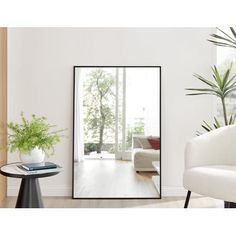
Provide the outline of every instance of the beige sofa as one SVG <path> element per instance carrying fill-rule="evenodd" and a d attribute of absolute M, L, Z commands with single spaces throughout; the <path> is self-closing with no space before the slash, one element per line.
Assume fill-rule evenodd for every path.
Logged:
<path fill-rule="evenodd" d="M 160 150 L 155 150 L 151 148 L 151 146 L 144 148 L 141 145 L 139 140 L 140 138 L 145 139 L 148 141 L 148 136 L 138 135 L 133 135 L 132 142 L 132 160 L 134 168 L 136 172 L 141 171 L 155 171 L 155 170 L 152 164 L 153 161 L 160 161 Z"/>

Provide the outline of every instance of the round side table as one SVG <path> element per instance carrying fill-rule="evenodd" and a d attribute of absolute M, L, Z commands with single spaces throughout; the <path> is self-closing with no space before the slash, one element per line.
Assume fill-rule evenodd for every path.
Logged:
<path fill-rule="evenodd" d="M 16 204 L 15 208 L 42 208 L 44 207 L 39 183 L 38 178 L 51 177 L 49 176 L 57 175 L 61 170 L 61 168 L 58 168 L 58 171 L 54 170 L 51 172 L 44 173 L 40 173 L 26 174 L 26 172 L 17 167 L 17 166 L 21 164 L 22 163 L 14 163 L 10 164 L 4 165 L 0 167 L 0 173 L 5 176 L 9 177 L 18 178 L 22 178 L 21 183 L 18 195 Z"/>

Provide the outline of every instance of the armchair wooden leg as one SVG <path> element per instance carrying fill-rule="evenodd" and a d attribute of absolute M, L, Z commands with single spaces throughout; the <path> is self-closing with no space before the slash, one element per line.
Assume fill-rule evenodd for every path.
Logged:
<path fill-rule="evenodd" d="M 184 208 L 188 208 L 188 204 L 190 199 L 191 193 L 191 191 L 188 191 L 187 194 L 184 206 Z"/>

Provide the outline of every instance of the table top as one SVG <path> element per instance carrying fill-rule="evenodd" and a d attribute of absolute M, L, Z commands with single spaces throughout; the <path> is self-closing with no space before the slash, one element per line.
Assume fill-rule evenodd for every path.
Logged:
<path fill-rule="evenodd" d="M 12 163 L 4 165 L 0 167 L 0 174 L 1 174 L 8 177 L 19 178 L 40 178 L 52 176 L 57 174 L 61 172 L 62 168 L 58 167 L 59 168 L 52 169 L 32 171 L 25 171 L 19 168 L 18 166 L 22 164 L 21 162 L 15 162 L 17 163 Z"/>

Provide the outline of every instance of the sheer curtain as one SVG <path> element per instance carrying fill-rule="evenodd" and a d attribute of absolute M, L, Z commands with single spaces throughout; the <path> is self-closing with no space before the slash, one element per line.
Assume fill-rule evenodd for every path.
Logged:
<path fill-rule="evenodd" d="M 146 71 L 146 79 L 145 98 L 145 110 L 144 114 L 145 126 L 145 135 L 160 136 L 160 73 L 159 69 L 150 69 Z"/>
<path fill-rule="evenodd" d="M 75 75 L 75 117 L 74 126 L 75 124 L 74 131 L 74 138 L 75 152 L 74 157 L 75 161 L 79 162 L 83 160 L 84 160 L 84 139 L 83 120 L 83 82 L 80 76 L 80 69 L 78 68 L 76 68 Z"/>

